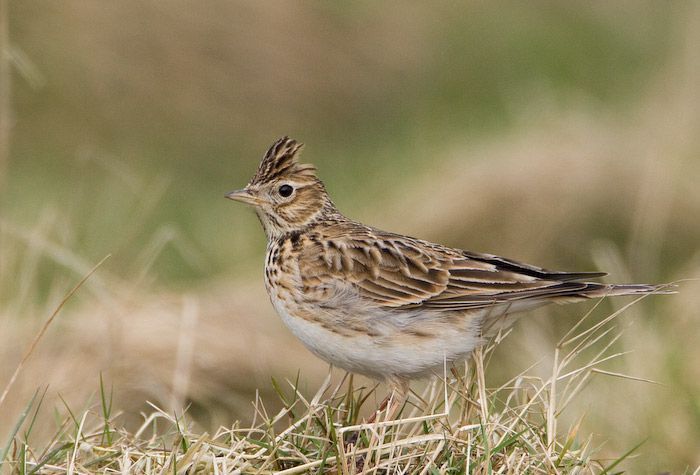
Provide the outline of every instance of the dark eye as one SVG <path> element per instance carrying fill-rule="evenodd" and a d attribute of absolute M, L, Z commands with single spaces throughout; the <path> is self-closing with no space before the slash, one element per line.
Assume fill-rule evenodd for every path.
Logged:
<path fill-rule="evenodd" d="M 293 192 L 293 187 L 287 184 L 283 184 L 285 185 L 280 186 L 278 190 L 279 194 L 283 197 L 290 197 Z"/>

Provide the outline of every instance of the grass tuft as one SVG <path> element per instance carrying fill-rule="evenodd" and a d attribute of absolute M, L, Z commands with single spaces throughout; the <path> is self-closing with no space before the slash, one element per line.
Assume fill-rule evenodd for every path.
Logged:
<path fill-rule="evenodd" d="M 283 407 L 273 414 L 259 396 L 253 403 L 254 419 L 246 428 L 237 423 L 221 428 L 211 435 L 201 431 L 183 415 L 172 414 L 154 405 L 137 430 L 130 432 L 118 425 L 118 415 L 112 414 L 112 396 L 100 377 L 100 403 L 78 416 L 67 407 L 55 437 L 40 452 L 27 443 L 16 438 L 39 393 L 32 398 L 13 431 L 2 455 L 11 469 L 23 473 L 278 473 L 288 475 L 302 473 L 409 473 L 414 474 L 487 473 L 611 473 L 643 444 L 638 444 L 614 460 L 600 458 L 600 447 L 592 446 L 592 437 L 581 433 L 582 415 L 562 433 L 562 415 L 569 403 L 584 390 L 588 381 L 597 374 L 610 375 L 601 365 L 624 354 L 611 349 L 620 336 L 614 329 L 618 310 L 599 323 L 576 334 L 567 334 L 554 349 L 549 377 L 535 377 L 532 366 L 495 389 L 486 386 L 484 375 L 495 348 L 508 334 L 498 336 L 491 344 L 474 352 L 472 359 L 460 368 L 453 367 L 418 390 L 412 392 L 395 421 L 380 412 L 374 423 L 365 423 L 359 414 L 373 409 L 371 402 L 381 398 L 377 387 L 357 386 L 351 374 L 333 384 L 330 372 L 318 391 L 310 398 L 299 389 L 300 377 L 282 383 L 273 379 L 272 385 Z M 13 445 L 21 450 L 9 450 Z"/>

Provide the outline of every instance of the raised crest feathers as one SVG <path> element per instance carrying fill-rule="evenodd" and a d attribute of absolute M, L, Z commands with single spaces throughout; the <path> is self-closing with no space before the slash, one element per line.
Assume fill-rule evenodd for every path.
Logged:
<path fill-rule="evenodd" d="M 269 148 L 261 162 L 255 175 L 249 184 L 261 184 L 285 176 L 295 175 L 316 178 L 315 167 L 309 164 L 299 164 L 298 159 L 300 150 L 303 148 L 303 144 L 286 136 L 277 141 Z"/>

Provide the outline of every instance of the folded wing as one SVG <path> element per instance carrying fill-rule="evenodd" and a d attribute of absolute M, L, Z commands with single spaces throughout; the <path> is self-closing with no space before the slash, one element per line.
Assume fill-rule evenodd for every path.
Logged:
<path fill-rule="evenodd" d="M 561 297 L 585 297 L 587 292 L 604 289 L 606 285 L 579 281 L 606 275 L 602 273 L 569 273 L 555 272 L 495 256 L 447 248 L 436 244 L 366 228 L 362 232 L 342 233 L 335 237 L 320 240 L 305 253 L 302 260 L 305 264 L 301 270 L 302 280 L 309 284 L 327 283 L 339 279 L 353 284 L 363 296 L 381 306 L 393 308 L 429 308 L 458 311 L 483 308 L 496 304 L 525 299 L 545 299 Z"/>

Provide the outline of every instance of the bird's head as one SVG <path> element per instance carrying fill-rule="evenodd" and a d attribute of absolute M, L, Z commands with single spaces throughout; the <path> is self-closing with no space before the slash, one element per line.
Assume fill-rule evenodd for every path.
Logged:
<path fill-rule="evenodd" d="M 317 176 L 315 166 L 298 162 L 298 157 L 303 144 L 284 136 L 273 144 L 263 158 L 256 173 L 245 188 L 225 194 L 227 198 L 245 203 L 253 206 L 269 239 L 275 238 L 290 232 L 303 230 L 315 222 L 324 212 L 333 208 L 324 186 Z"/>

